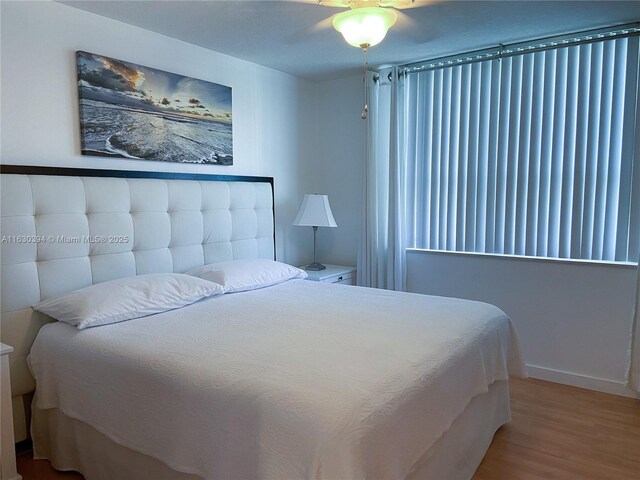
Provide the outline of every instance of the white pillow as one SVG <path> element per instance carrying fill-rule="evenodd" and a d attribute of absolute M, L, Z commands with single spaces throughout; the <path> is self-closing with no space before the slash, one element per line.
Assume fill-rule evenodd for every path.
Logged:
<path fill-rule="evenodd" d="M 275 285 L 291 279 L 306 278 L 307 274 L 304 270 L 282 263 L 267 259 L 244 259 L 210 264 L 190 270 L 186 273 L 222 285 L 227 293 L 247 291 Z"/>
<path fill-rule="evenodd" d="M 119 322 L 183 307 L 209 296 L 224 293 L 220 285 L 184 274 L 166 273 L 158 273 L 122 278 L 93 285 L 42 301 L 32 308 L 56 319 L 73 325 L 80 329 Z"/>

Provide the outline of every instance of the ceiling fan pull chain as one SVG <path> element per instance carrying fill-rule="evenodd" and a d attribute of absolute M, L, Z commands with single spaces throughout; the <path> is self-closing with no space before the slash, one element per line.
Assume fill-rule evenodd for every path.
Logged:
<path fill-rule="evenodd" d="M 361 118 L 366 121 L 368 114 L 368 88 L 367 84 L 368 62 L 368 49 L 365 45 L 362 49 L 364 54 L 364 70 L 363 75 L 364 97 L 364 106 L 363 110 L 361 114 Z"/>

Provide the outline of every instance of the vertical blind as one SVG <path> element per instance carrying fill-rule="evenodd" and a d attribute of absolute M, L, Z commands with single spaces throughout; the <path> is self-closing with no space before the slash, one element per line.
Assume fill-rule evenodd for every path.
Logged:
<path fill-rule="evenodd" d="M 411 247 L 441 250 L 611 261 L 638 261 L 640 241 L 640 161 L 634 170 L 634 156 L 639 155 L 635 139 L 638 134 L 636 119 L 638 100 L 639 36 L 630 36 L 544 50 L 408 74 L 405 79 L 405 121 L 408 239 Z"/>

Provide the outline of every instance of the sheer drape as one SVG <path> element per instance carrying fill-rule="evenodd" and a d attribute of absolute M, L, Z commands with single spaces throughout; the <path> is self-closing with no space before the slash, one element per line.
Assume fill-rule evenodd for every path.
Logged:
<path fill-rule="evenodd" d="M 635 391 L 640 392 L 640 259 L 637 272 L 636 295 L 636 299 L 631 328 L 631 335 L 630 348 L 629 365 L 627 375 L 627 386 Z"/>
<path fill-rule="evenodd" d="M 640 392 L 640 258 L 638 258 L 637 282 L 636 287 L 636 300 L 631 323 L 631 331 L 629 360 L 627 372 L 627 386 L 637 392 Z M 637 162 L 633 172 L 633 185 L 635 189 L 640 189 L 640 167 Z M 636 218 L 640 217 L 640 194 L 633 197 L 635 202 L 632 206 L 632 215 Z M 640 140 L 635 144 L 635 159 L 640 158 Z M 636 122 L 636 138 L 640 139 L 640 122 Z M 640 239 L 636 239 L 640 244 Z"/>
<path fill-rule="evenodd" d="M 403 79 L 398 79 L 397 68 L 379 73 L 378 80 L 374 82 L 374 74 L 370 74 L 366 79 L 369 92 L 369 113 L 366 122 L 365 183 L 363 191 L 363 218 L 361 247 L 358 260 L 358 285 L 397 290 L 405 290 L 406 224 L 405 163 L 406 130 L 405 125 Z"/>
<path fill-rule="evenodd" d="M 632 189 L 638 81 L 638 55 L 639 37 L 635 36 L 547 50 L 409 74 L 406 80 L 408 161 L 414 168 L 409 174 L 410 210 L 409 244 L 417 248 L 610 261 L 636 261 L 640 252 L 640 211 L 637 206 L 640 194 Z"/>

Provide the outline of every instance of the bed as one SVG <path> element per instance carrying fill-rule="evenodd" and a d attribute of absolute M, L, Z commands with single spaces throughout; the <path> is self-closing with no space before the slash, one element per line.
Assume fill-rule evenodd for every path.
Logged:
<path fill-rule="evenodd" d="M 129 240 L 110 243 L 36 242 L 2 243 L 2 341 L 15 347 L 17 354 L 11 359 L 13 399 L 18 435 L 27 415 L 23 400 L 35 390 L 31 429 L 36 457 L 50 459 L 57 469 L 81 471 L 88 480 L 114 478 L 185 479 L 216 478 L 471 478 L 497 429 L 509 420 L 508 374 L 525 374 L 516 335 L 507 316 L 495 307 L 477 302 L 293 280 L 255 290 L 214 296 L 179 309 L 82 331 L 33 311 L 31 306 L 46 298 L 114 279 L 157 272 L 182 272 L 217 261 L 275 257 L 272 179 L 165 174 L 165 178 L 144 178 L 148 173 L 2 168 L 2 235 L 125 237 Z M 28 354 L 37 386 L 25 361 Z"/>

